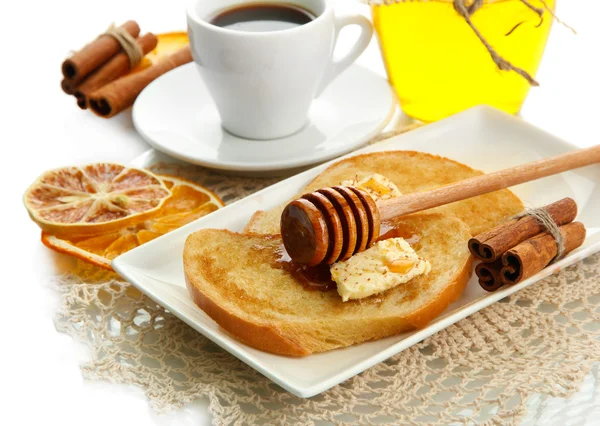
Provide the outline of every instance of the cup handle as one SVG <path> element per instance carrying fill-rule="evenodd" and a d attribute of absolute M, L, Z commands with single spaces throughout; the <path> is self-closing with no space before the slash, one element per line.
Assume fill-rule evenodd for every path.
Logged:
<path fill-rule="evenodd" d="M 359 36 L 353 47 L 342 58 L 332 61 L 324 76 L 316 95 L 318 97 L 324 90 L 338 75 L 352 64 L 368 46 L 373 34 L 373 28 L 370 22 L 365 16 L 357 14 L 358 15 L 347 15 L 335 18 L 335 26 L 334 49 L 337 44 L 338 37 L 341 31 L 345 26 L 354 25 L 358 25 L 361 31 Z"/>

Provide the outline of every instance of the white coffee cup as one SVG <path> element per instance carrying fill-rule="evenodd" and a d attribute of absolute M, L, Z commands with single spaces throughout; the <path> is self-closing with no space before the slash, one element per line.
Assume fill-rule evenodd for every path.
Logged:
<path fill-rule="evenodd" d="M 253 139 L 271 139 L 283 137 L 299 131 L 307 122 L 307 115 L 311 103 L 335 77 L 355 61 L 368 45 L 372 35 L 372 27 L 368 19 L 361 15 L 336 16 L 332 6 L 333 0 L 260 0 L 260 3 L 270 3 L 296 5 L 313 13 L 317 17 L 308 23 L 293 28 L 268 32 L 246 32 L 212 25 L 209 21 L 221 12 L 236 6 L 259 3 L 246 0 L 193 0 L 187 11 L 188 32 L 194 60 L 219 112 L 223 128 L 233 134 L 241 137 Z M 349 25 L 358 25 L 361 31 L 356 43 L 342 58 L 332 58 L 337 38 L 342 28 Z"/>

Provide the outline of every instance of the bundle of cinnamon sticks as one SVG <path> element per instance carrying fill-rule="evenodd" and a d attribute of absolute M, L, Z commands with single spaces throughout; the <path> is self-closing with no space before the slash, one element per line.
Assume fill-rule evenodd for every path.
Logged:
<path fill-rule="evenodd" d="M 484 290 L 492 292 L 504 285 L 513 285 L 526 279 L 539 272 L 555 260 L 560 251 L 564 255 L 582 245 L 586 235 L 586 230 L 582 222 L 573 222 L 577 214 L 577 206 L 574 200 L 570 198 L 565 198 L 542 208 L 556 225 L 555 234 L 551 233 L 535 214 L 526 214 L 508 221 L 471 239 L 469 243 L 469 249 L 475 258 L 481 261 L 475 268 L 479 283 Z"/>
<path fill-rule="evenodd" d="M 132 73 L 136 65 L 129 50 L 124 49 L 123 41 L 109 33 L 105 33 L 100 36 L 64 61 L 62 65 L 63 78 L 61 85 L 64 92 L 76 97 L 78 106 L 83 109 L 89 108 L 96 114 L 102 117 L 108 118 L 117 114 L 132 105 L 139 94 L 148 84 L 161 75 L 178 66 L 192 61 L 189 45 L 145 69 Z M 128 21 L 116 29 L 121 33 L 125 32 L 131 36 L 139 48 L 134 49 L 141 53 L 141 58 L 157 47 L 158 39 L 154 34 L 150 33 L 140 36 L 140 26 L 134 21 Z"/>

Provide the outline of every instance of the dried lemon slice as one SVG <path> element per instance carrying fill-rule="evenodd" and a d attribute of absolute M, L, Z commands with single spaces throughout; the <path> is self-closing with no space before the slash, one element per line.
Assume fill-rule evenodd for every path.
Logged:
<path fill-rule="evenodd" d="M 166 201 L 158 215 L 140 224 L 90 238 L 78 238 L 62 239 L 44 232 L 42 234 L 42 243 L 52 249 L 78 258 L 106 269 L 111 270 L 111 260 L 121 254 L 216 210 L 224 205 L 223 201 L 216 195 L 204 187 L 182 179 L 164 175 L 157 175 L 173 193 L 172 197 Z"/>
<path fill-rule="evenodd" d="M 161 180 L 149 171 L 110 163 L 97 163 L 79 167 L 66 167 L 45 172 L 29 187 L 24 196 L 24 203 L 32 219 L 45 231 L 57 236 L 76 237 L 104 234 L 121 228 L 139 223 L 156 215 L 171 196 L 171 192 Z"/>

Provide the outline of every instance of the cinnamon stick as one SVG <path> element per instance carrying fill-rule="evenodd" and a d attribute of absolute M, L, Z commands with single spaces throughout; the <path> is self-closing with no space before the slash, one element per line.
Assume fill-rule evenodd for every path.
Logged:
<path fill-rule="evenodd" d="M 469 240 L 468 246 L 470 251 L 476 258 L 485 262 L 492 262 L 501 257 L 503 253 L 522 242 L 544 231 L 543 227 L 534 216 L 525 216 L 518 219 L 512 219 L 490 230 L 480 234 Z M 574 200 L 570 198 L 565 198 L 544 207 L 549 214 L 558 226 L 572 222 L 575 218 L 577 214 L 577 206 Z"/>
<path fill-rule="evenodd" d="M 114 56 L 106 63 L 94 71 L 75 89 L 73 93 L 77 98 L 77 102 L 80 108 L 85 109 L 88 107 L 88 98 L 91 93 L 122 76 L 128 73 L 131 69 L 130 60 L 125 52 L 120 52 Z M 152 33 L 148 33 L 143 36 L 138 38 L 137 42 L 140 46 L 144 55 L 151 51 L 157 46 L 158 40 L 156 36 Z"/>
<path fill-rule="evenodd" d="M 93 112 L 102 117 L 109 118 L 117 114 L 132 105 L 139 94 L 147 85 L 160 76 L 173 69 L 184 64 L 192 61 L 191 51 L 189 46 L 183 48 L 171 55 L 163 59 L 158 63 L 146 69 L 131 75 L 123 77 L 93 92 L 89 97 L 89 106 Z"/>
<path fill-rule="evenodd" d="M 545 232 L 521 243 L 503 254 L 502 261 L 503 266 L 500 272 L 502 280 L 505 284 L 513 285 L 535 274 L 543 269 L 553 260 L 556 255 L 558 250 L 556 242 L 548 232 Z M 586 234 L 586 230 L 584 226 L 581 222 L 574 222 L 559 227 L 560 232 L 564 240 L 565 254 L 582 245 L 585 239 Z"/>
<path fill-rule="evenodd" d="M 75 90 L 75 85 L 74 85 L 72 80 L 64 79 L 61 82 L 61 87 L 63 91 L 67 94 L 71 95 L 74 94 Z"/>
<path fill-rule="evenodd" d="M 65 79 L 70 81 L 75 85 L 82 81 L 85 77 L 97 68 L 102 65 L 121 50 L 120 44 L 114 37 L 107 35 L 102 35 L 95 40 L 85 46 L 62 63 L 62 72 Z M 123 28 L 135 38 L 137 38 L 140 32 L 140 26 L 134 21 L 128 21 L 121 26 Z"/>
<path fill-rule="evenodd" d="M 500 258 L 497 261 L 489 263 L 479 263 L 475 268 L 475 272 L 478 278 L 480 286 L 485 290 L 489 292 L 493 292 L 500 288 L 503 284 L 500 272 L 502 268 L 502 262 Z"/>

